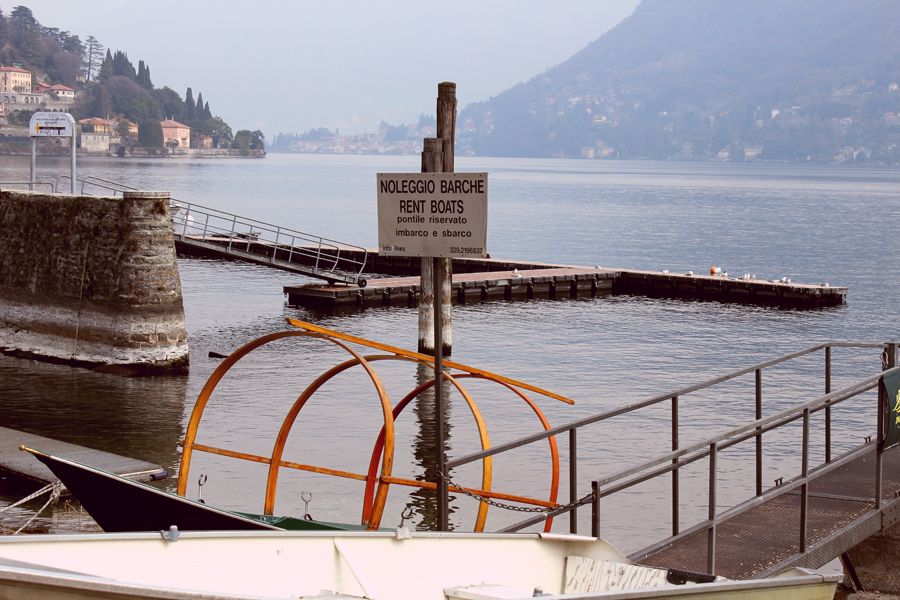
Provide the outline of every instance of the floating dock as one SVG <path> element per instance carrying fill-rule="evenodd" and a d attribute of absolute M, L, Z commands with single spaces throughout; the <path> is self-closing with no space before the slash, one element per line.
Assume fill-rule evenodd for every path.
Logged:
<path fill-rule="evenodd" d="M 122 456 L 4 427 L 0 427 L 0 472 L 8 473 L 19 478 L 43 485 L 58 480 L 48 468 L 38 461 L 30 454 L 19 450 L 19 445 L 25 445 L 52 454 L 74 460 L 135 481 L 144 482 L 163 479 L 169 474 L 163 467 L 148 462 Z"/>
<path fill-rule="evenodd" d="M 421 261 L 419 257 L 385 256 L 377 251 L 321 238 L 202 207 L 180 203 L 174 219 L 176 248 L 180 256 L 214 257 L 249 262 L 326 280 L 329 284 L 284 287 L 289 305 L 323 309 L 375 306 L 416 305 Z M 715 301 L 799 309 L 813 309 L 846 304 L 847 288 L 747 278 L 566 265 L 486 258 L 453 259 L 452 301 L 458 304 L 488 300 L 571 299 L 613 294 Z"/>
<path fill-rule="evenodd" d="M 820 308 L 846 304 L 847 288 L 770 281 L 610 268 L 549 265 L 516 261 L 476 260 L 468 259 L 454 264 L 451 295 L 453 303 L 462 304 L 492 300 L 569 299 L 614 295 L 638 295 L 651 297 L 717 301 L 791 308 Z M 319 285 L 288 286 L 283 289 L 289 305 L 320 309 L 378 306 L 416 306 L 419 292 L 419 276 L 370 278 L 364 288 L 341 285 Z M 408 258 L 396 265 L 384 265 L 384 257 L 374 259 L 375 264 L 382 264 L 382 270 L 403 270 L 417 267 Z M 472 271 L 479 266 L 484 269 L 479 272 Z"/>

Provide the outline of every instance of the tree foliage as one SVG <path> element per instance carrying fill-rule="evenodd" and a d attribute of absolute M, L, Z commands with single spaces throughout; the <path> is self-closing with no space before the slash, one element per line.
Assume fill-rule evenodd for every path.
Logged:
<path fill-rule="evenodd" d="M 138 142 L 140 146 L 151 148 L 160 148 L 164 147 L 164 140 L 161 125 L 159 119 L 151 119 L 138 122 L 139 130 Z"/>
<path fill-rule="evenodd" d="M 35 18 L 31 10 L 25 6 L 16 6 L 7 18 L 0 10 L 0 64 L 20 64 L 28 70 L 46 72 L 48 80 L 72 86 L 76 85 L 81 72 L 85 47 L 79 37 L 57 28 L 43 26 Z"/>

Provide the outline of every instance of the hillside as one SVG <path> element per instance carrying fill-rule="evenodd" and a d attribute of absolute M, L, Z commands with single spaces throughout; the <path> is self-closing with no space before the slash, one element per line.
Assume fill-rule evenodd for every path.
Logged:
<path fill-rule="evenodd" d="M 2 131 L 1 152 L 21 152 L 28 145 L 27 126 L 34 111 L 65 111 L 82 121 L 79 132 L 96 137 L 89 145 L 81 136 L 81 150 L 87 152 L 126 154 L 166 153 L 177 150 L 215 150 L 217 155 L 236 151 L 237 155 L 264 156 L 264 135 L 259 131 L 241 130 L 233 133 L 229 124 L 212 112 L 201 92 L 194 101 L 192 89 L 188 86 L 184 98 L 168 87 L 156 88 L 151 80 L 149 66 L 141 59 L 135 67 L 124 51 L 107 49 L 92 35 L 82 41 L 78 35 L 40 23 L 28 7 L 19 5 L 6 15 L 0 10 L 0 124 Z M 188 133 L 178 139 L 172 135 L 165 139 L 161 123 L 173 120 Z"/>
<path fill-rule="evenodd" d="M 744 159 L 900 162 L 900 3 L 890 0 L 868 0 L 850 3 L 840 0 L 644 0 L 630 17 L 565 62 L 484 102 L 468 106 L 460 115 L 460 151 L 481 155 L 705 159 Z"/>

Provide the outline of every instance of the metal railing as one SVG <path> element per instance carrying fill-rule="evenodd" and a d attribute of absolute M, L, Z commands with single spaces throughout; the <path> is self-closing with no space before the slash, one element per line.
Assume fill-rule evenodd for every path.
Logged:
<path fill-rule="evenodd" d="M 12 182 L 0 182 L 0 189 L 14 187 L 17 189 L 21 186 L 33 191 L 37 187 L 47 186 L 49 192 L 54 192 L 55 188 L 53 182 L 39 181 L 32 182 L 28 181 L 23 182 L 16 181 Z"/>
<path fill-rule="evenodd" d="M 240 216 L 215 209 L 173 199 L 171 205 L 173 224 L 176 238 L 182 241 L 208 245 L 211 249 L 245 258 L 257 260 L 261 257 L 274 266 L 304 266 L 306 274 L 328 280 L 355 284 L 364 287 L 367 281 L 362 277 L 368 253 L 364 247 L 342 243 L 338 241 Z"/>
<path fill-rule="evenodd" d="M 804 553 L 807 541 L 806 521 L 809 482 L 848 463 L 870 449 L 868 442 L 837 457 L 832 453 L 832 407 L 879 386 L 884 376 L 900 370 L 896 365 L 896 342 L 878 344 L 847 342 L 835 342 L 815 346 L 668 393 L 610 410 L 448 461 L 447 470 L 568 432 L 569 442 L 569 503 L 504 528 L 502 532 L 517 531 L 566 513 L 570 514 L 570 533 L 578 533 L 577 509 L 588 504 L 592 506 L 592 535 L 599 536 L 600 499 L 671 472 L 672 535 L 667 544 L 704 528 L 708 531 L 708 567 L 711 574 L 715 567 L 715 527 L 723 521 L 775 496 L 802 488 L 800 548 Z M 663 403 L 671 403 L 671 443 L 672 451 L 608 476 L 591 480 L 591 493 L 579 498 L 577 494 L 577 431 L 586 426 Z M 751 373 L 755 375 L 755 420 L 708 439 L 679 448 L 679 401 L 685 395 L 715 386 Z M 762 373 L 765 369 L 824 350 L 824 395 L 813 400 L 788 408 L 766 418 L 762 418 Z M 752 500 L 717 515 L 716 461 L 718 452 L 751 439 L 755 440 L 756 494 Z M 763 434 L 801 419 L 803 423 L 801 471 L 798 476 L 767 491 L 763 491 L 762 473 L 763 455 Z M 709 500 L 708 519 L 680 532 L 679 515 L 680 498 L 679 469 L 705 458 L 709 459 Z M 883 348 L 882 365 L 884 371 L 832 393 L 832 348 Z M 823 464 L 811 469 L 809 465 L 809 415 L 824 410 L 825 429 L 824 436 L 825 455 Z M 881 459 L 883 435 L 882 416 L 884 405 L 883 394 L 879 394 L 875 500 L 878 509 L 881 497 Z"/>
<path fill-rule="evenodd" d="M 139 191 L 139 189 L 113 181 L 98 177 L 92 176 L 75 179 L 76 187 L 76 192 L 81 195 L 93 195 L 85 190 L 95 187 L 108 192 L 113 192 L 113 196 L 129 191 Z M 59 175 L 56 180 L 53 188 L 56 193 L 65 193 L 60 191 L 64 182 L 69 182 L 69 185 L 65 185 L 66 189 L 71 189 L 71 175 Z"/>

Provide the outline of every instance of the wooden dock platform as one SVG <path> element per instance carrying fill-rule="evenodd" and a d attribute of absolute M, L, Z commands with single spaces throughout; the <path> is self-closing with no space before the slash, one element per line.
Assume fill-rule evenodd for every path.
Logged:
<path fill-rule="evenodd" d="M 452 285 L 452 302 L 461 304 L 491 300 L 569 299 L 625 294 L 774 306 L 784 308 L 817 308 L 840 305 L 846 302 L 847 288 L 746 279 L 609 268 L 542 265 L 508 261 L 484 261 L 489 267 L 519 265 L 511 270 L 486 270 L 482 272 L 457 272 L 455 261 Z M 419 276 L 370 278 L 365 289 L 343 285 L 319 285 L 288 286 L 283 289 L 289 305 L 323 309 L 376 306 L 416 306 L 419 289 Z M 469 261 L 463 267 L 471 269 L 476 263 Z"/>
<path fill-rule="evenodd" d="M 492 299 L 572 298 L 605 295 L 612 292 L 612 283 L 616 276 L 616 271 L 586 267 L 556 267 L 524 270 L 496 271 L 485 273 L 454 273 L 452 280 L 452 301 L 457 304 L 486 301 Z M 284 288 L 289 305 L 322 308 L 335 308 L 345 306 L 388 306 L 392 305 L 415 306 L 419 292 L 419 276 L 369 279 L 366 288 L 335 285 L 315 285 Z"/>
<path fill-rule="evenodd" d="M 136 481 L 143 482 L 164 479 L 169 474 L 163 467 L 144 461 L 118 455 L 0 426 L 0 470 L 20 478 L 42 485 L 58 480 L 48 468 L 38 461 L 30 454 L 19 450 L 19 446 L 23 444 L 32 448 L 80 462 Z"/>

